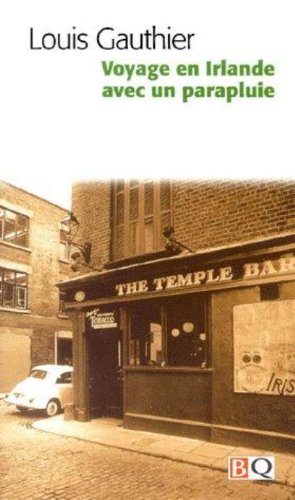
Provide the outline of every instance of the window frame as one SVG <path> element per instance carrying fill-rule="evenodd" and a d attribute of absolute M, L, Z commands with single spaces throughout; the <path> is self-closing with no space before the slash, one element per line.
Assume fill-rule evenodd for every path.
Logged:
<path fill-rule="evenodd" d="M 113 181 L 112 206 L 112 239 L 111 252 L 112 261 L 120 260 L 126 258 L 163 250 L 164 246 L 164 242 L 161 232 L 161 218 L 164 214 L 169 216 L 169 223 L 166 225 L 173 225 L 173 185 L 171 180 L 167 179 L 157 180 L 148 179 L 135 181 L 136 180 L 121 180 Z M 150 214 L 145 214 L 145 191 L 146 187 L 151 182 L 153 186 L 153 212 Z M 131 219 L 130 214 L 130 206 L 131 192 L 138 188 L 138 215 L 136 219 Z M 161 209 L 161 187 L 162 183 L 169 183 L 170 189 L 169 208 Z M 150 220 L 153 222 L 153 249 L 146 249 L 145 234 L 145 230 L 146 222 Z M 138 224 L 137 247 L 134 253 L 132 250 L 131 245 L 131 225 Z M 117 223 L 118 207 L 118 197 L 123 195 L 123 223 Z M 122 244 L 123 248 L 122 255 L 118 256 L 117 241 L 119 230 L 123 231 L 123 237 Z"/>
<path fill-rule="evenodd" d="M 3 212 L 3 216 L 0 220 L 0 242 L 10 245 L 14 245 L 21 248 L 29 248 L 30 220 L 29 216 L 6 207 L 0 204 L 0 208 Z M 8 241 L 5 237 L 5 223 L 7 218 L 6 214 L 9 212 L 15 215 L 14 232 L 14 241 Z M 21 218 L 26 221 L 25 232 L 24 230 L 25 238 L 25 244 L 21 244 L 18 239 L 18 235 L 17 235 L 19 227 L 23 227 L 19 222 L 20 217 Z"/>
<path fill-rule="evenodd" d="M 166 369 L 193 369 L 202 370 L 211 369 L 211 335 L 209 318 L 211 313 L 210 304 L 210 296 L 206 293 L 198 293 L 193 297 L 197 301 L 200 296 L 199 308 L 203 310 L 203 317 L 204 327 L 203 331 L 198 331 L 193 334 L 192 347 L 198 336 L 201 341 L 201 334 L 205 333 L 203 357 L 198 364 L 190 362 L 184 363 L 179 363 L 172 362 L 171 351 L 171 346 L 169 346 L 169 321 L 168 317 L 170 308 L 173 307 L 171 299 L 177 301 L 179 297 L 175 296 L 170 298 L 156 299 L 152 299 L 153 307 L 149 308 L 149 301 L 139 305 L 140 308 L 159 310 L 161 330 L 161 359 L 159 363 L 153 363 L 151 359 L 147 359 L 146 362 L 142 362 L 143 345 L 147 345 L 147 351 L 150 351 L 150 342 L 149 337 L 142 334 L 135 335 L 132 330 L 133 324 L 132 314 L 138 315 L 138 311 L 135 311 L 136 306 L 135 302 L 132 307 L 127 307 L 127 335 L 126 364 L 126 369 Z M 189 296 L 185 294 L 180 296 L 184 299 Z M 152 316 L 149 323 L 154 323 Z"/>
<path fill-rule="evenodd" d="M 69 234 L 69 229 L 65 224 L 61 223 L 59 223 L 59 236 L 58 255 L 58 259 L 63 262 L 67 262 L 67 264 L 70 260 L 71 253 L 72 249 L 72 245 L 71 244 L 68 240 Z"/>
<path fill-rule="evenodd" d="M 65 299 L 66 293 L 63 291 L 59 290 L 59 303 L 58 316 L 64 317 L 68 318 L 68 316 L 67 312 L 65 308 L 65 304 L 66 300 Z"/>
<path fill-rule="evenodd" d="M 0 267 L 0 286 L 1 290 L 0 297 L 0 308 L 20 311 L 24 311 L 28 310 L 28 274 L 22 271 Z M 14 282 L 10 284 L 13 290 L 13 306 L 4 305 L 4 292 L 5 282 L 4 276 L 5 272 L 13 273 L 14 277 Z M 23 290 L 25 294 L 24 304 L 23 308 L 18 305 L 17 306 L 18 302 L 17 298 L 19 290 Z M 21 274 L 25 276 L 25 285 L 18 285 L 16 276 L 17 274 Z"/>

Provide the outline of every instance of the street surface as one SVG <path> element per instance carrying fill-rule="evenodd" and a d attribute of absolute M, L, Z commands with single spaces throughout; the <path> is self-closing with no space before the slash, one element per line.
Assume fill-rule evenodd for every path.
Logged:
<path fill-rule="evenodd" d="M 295 500 L 295 488 L 279 485 L 264 481 L 251 482 L 245 481 L 228 481 L 225 473 L 208 469 L 112 448 L 72 438 L 68 438 L 35 430 L 31 426 L 33 421 L 42 418 L 38 412 L 33 412 L 22 415 L 14 408 L 0 400 L 0 427 L 1 435 L 0 466 L 1 470 L 0 500 L 47 500 L 51 499 L 68 500 L 76 499 L 83 500 L 118 499 L 143 500 L 147 499 L 184 500 L 217 500 L 225 498 L 249 500 L 254 499 Z"/>

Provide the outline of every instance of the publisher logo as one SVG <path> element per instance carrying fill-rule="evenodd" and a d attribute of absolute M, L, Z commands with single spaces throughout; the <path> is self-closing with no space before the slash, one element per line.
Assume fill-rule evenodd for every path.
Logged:
<path fill-rule="evenodd" d="M 228 479 L 239 480 L 274 480 L 275 476 L 275 458 L 272 456 L 244 456 L 240 457 L 228 457 Z"/>

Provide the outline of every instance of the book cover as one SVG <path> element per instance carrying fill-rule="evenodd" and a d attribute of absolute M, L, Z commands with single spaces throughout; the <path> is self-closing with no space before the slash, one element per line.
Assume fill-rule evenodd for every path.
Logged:
<path fill-rule="evenodd" d="M 241 3 L 228 0 L 169 2 L 99 2 L 15 0 L 1 5 L 1 67 L 0 92 L 2 135 L 0 154 L 0 390 L 2 465 L 8 474 L 0 480 L 4 498 L 52 498 L 152 498 L 158 494 L 164 499 L 243 498 L 293 498 L 295 482 L 295 433 L 294 244 L 295 198 L 293 133 L 294 83 L 292 2 L 265 1 Z M 69 368 L 56 377 L 57 391 L 41 401 L 42 383 L 55 365 Z M 36 393 L 25 387 L 16 385 L 28 375 Z"/>

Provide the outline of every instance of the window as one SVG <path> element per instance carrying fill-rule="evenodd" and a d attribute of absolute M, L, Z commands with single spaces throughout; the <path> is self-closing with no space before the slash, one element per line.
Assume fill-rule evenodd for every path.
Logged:
<path fill-rule="evenodd" d="M 140 304 L 132 307 L 130 311 L 129 354 L 129 366 L 188 366 L 204 368 L 208 365 L 207 318 L 206 296 L 202 294 L 197 295 L 191 295 L 163 300 L 151 301 L 144 305 Z"/>
<path fill-rule="evenodd" d="M 161 310 L 159 305 L 151 303 L 148 307 L 140 305 L 131 310 L 131 324 L 129 358 L 130 366 L 151 365 L 160 365 L 164 363 L 165 355 L 164 357 L 161 317 Z"/>
<path fill-rule="evenodd" d="M 60 226 L 60 233 L 59 254 L 59 258 L 62 260 L 67 261 L 70 259 L 71 247 L 71 246 L 68 240 L 69 232 L 69 227 L 65 224 L 61 223 Z"/>
<path fill-rule="evenodd" d="M 59 291 L 59 314 L 65 316 L 67 316 L 67 312 L 65 308 L 65 292 Z"/>
<path fill-rule="evenodd" d="M 278 284 L 274 284 L 270 283 L 272 284 L 261 285 L 260 288 L 260 299 L 263 300 L 274 300 L 279 299 L 279 289 Z"/>
<path fill-rule="evenodd" d="M 67 384 L 72 383 L 72 373 L 70 372 L 65 372 L 67 373 L 63 373 L 57 378 L 56 383 L 59 384 Z"/>
<path fill-rule="evenodd" d="M 206 332 L 206 303 L 204 295 L 200 294 L 196 297 L 191 295 L 175 299 L 171 299 L 167 305 L 167 354 L 169 365 L 178 366 L 191 366 L 204 367 L 206 364 L 207 353 Z M 177 300 L 177 307 L 174 301 Z"/>
<path fill-rule="evenodd" d="M 48 373 L 48 372 L 44 370 L 34 369 L 30 372 L 29 378 L 30 377 L 40 379 L 45 379 Z"/>
<path fill-rule="evenodd" d="M 29 218 L 23 215 L 4 208 L 0 206 L 0 240 L 20 246 L 24 247 L 28 247 Z"/>
<path fill-rule="evenodd" d="M 14 308 L 19 309 L 27 309 L 27 274 L 21 272 L 10 270 L 0 268 L 0 307 Z"/>
<path fill-rule="evenodd" d="M 113 256 L 115 260 L 136 255 L 163 249 L 164 245 L 164 238 L 162 234 L 164 227 L 168 226 L 172 223 L 171 216 L 171 182 L 166 180 L 157 182 L 149 180 L 143 181 L 133 180 L 129 181 L 119 180 L 114 182 L 113 225 Z"/>

